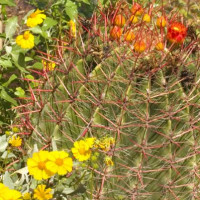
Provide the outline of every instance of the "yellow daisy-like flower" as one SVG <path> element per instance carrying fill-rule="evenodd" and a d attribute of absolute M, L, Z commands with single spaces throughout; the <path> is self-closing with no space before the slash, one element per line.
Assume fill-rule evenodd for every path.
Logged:
<path fill-rule="evenodd" d="M 45 71 L 53 71 L 55 67 L 56 66 L 54 62 L 47 62 L 44 60 L 42 60 L 43 68 Z"/>
<path fill-rule="evenodd" d="M 41 10 L 38 9 L 29 16 L 28 17 L 26 25 L 29 27 L 33 27 L 37 26 L 37 25 L 42 23 L 45 18 L 46 20 L 46 16 L 45 14 L 41 14 L 45 11 Z"/>
<path fill-rule="evenodd" d="M 9 193 L 9 188 L 4 185 L 5 184 L 0 183 L 0 200 L 4 200 L 5 198 L 5 194 Z"/>
<path fill-rule="evenodd" d="M 71 20 L 68 22 L 70 27 L 70 32 L 72 36 L 76 38 L 76 23 L 72 20 Z"/>
<path fill-rule="evenodd" d="M 79 140 L 81 141 L 77 141 L 74 143 L 74 147 L 71 149 L 74 156 L 77 160 L 81 161 L 85 161 L 89 159 L 91 155 L 91 149 L 90 151 L 91 145 L 90 143 L 83 140 Z"/>
<path fill-rule="evenodd" d="M 106 156 L 104 160 L 105 164 L 108 166 L 113 166 L 114 164 L 111 157 L 107 156 Z"/>
<path fill-rule="evenodd" d="M 98 146 L 100 146 L 98 147 L 104 151 L 106 151 L 106 152 L 110 150 L 111 146 L 113 146 L 115 143 L 115 139 L 112 137 L 107 137 L 105 138 L 99 142 Z"/>
<path fill-rule="evenodd" d="M 51 193 L 52 189 L 50 188 L 46 189 L 46 185 L 41 184 L 43 185 L 38 185 L 36 189 L 34 191 L 34 198 L 38 200 L 47 200 L 52 199 L 53 195 Z"/>
<path fill-rule="evenodd" d="M 28 192 L 23 194 L 23 199 L 26 200 L 30 200 L 31 198 L 31 194 Z"/>
<path fill-rule="evenodd" d="M 13 136 L 9 139 L 9 143 L 14 147 L 18 147 L 21 146 L 22 142 L 22 140 L 19 136 L 15 137 L 17 136 Z"/>
<path fill-rule="evenodd" d="M 90 149 L 91 148 L 94 146 L 94 141 L 95 143 L 96 138 L 92 137 L 90 138 L 86 138 L 85 141 L 88 145 Z"/>
<path fill-rule="evenodd" d="M 15 190 L 10 190 L 6 193 L 5 194 L 3 200 L 5 199 L 6 200 L 22 200 L 21 196 L 22 198 L 22 196 L 20 192 Z"/>
<path fill-rule="evenodd" d="M 35 178 L 33 179 L 39 180 L 51 178 L 50 177 L 54 174 L 46 168 L 46 163 L 50 160 L 48 159 L 49 155 L 49 152 L 47 151 L 38 151 L 40 152 L 35 152 L 32 157 L 28 159 L 27 164 L 29 172 L 29 174 L 33 176 Z"/>
<path fill-rule="evenodd" d="M 18 35 L 16 39 L 16 42 L 21 48 L 26 49 L 30 49 L 34 47 L 34 36 L 29 32 L 31 31 L 25 31 L 23 35 Z"/>
<path fill-rule="evenodd" d="M 47 169 L 53 172 L 54 174 L 57 173 L 60 175 L 64 175 L 68 173 L 66 172 L 70 172 L 72 171 L 73 161 L 72 163 L 72 158 L 68 157 L 68 153 L 63 151 L 54 151 L 50 153 L 48 159 L 49 157 L 49 160 L 46 165 Z"/>

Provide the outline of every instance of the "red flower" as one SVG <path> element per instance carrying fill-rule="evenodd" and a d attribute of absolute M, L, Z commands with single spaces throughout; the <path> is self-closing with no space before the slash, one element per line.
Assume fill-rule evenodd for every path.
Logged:
<path fill-rule="evenodd" d="M 168 28 L 167 39 L 172 42 L 177 43 L 182 43 L 184 41 L 187 34 L 187 28 L 181 23 L 178 22 L 174 22 L 170 24 Z"/>

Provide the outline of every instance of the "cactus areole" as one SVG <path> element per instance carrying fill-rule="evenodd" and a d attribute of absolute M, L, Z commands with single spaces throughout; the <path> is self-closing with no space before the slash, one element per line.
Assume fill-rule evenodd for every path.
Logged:
<path fill-rule="evenodd" d="M 168 28 L 167 39 L 172 42 L 177 43 L 183 43 L 183 41 L 184 41 L 187 34 L 187 29 L 182 23 L 176 22 L 174 22 L 170 24 Z"/>

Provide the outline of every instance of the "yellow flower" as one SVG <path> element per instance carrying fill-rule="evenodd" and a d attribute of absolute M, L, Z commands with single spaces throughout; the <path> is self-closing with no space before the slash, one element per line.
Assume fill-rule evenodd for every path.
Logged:
<path fill-rule="evenodd" d="M 77 160 L 81 161 L 85 161 L 89 159 L 91 155 L 91 151 L 90 148 L 91 144 L 89 142 L 87 143 L 86 141 L 82 140 L 78 141 L 77 140 L 74 144 L 74 148 L 71 149 L 74 156 Z"/>
<path fill-rule="evenodd" d="M 89 148 L 91 148 L 95 145 L 94 144 L 96 138 L 92 137 L 91 138 L 87 138 L 86 137 L 85 142 L 88 144 Z"/>
<path fill-rule="evenodd" d="M 161 42 L 159 42 L 155 45 L 157 46 L 155 46 L 158 51 L 162 51 L 164 48 L 164 44 Z"/>
<path fill-rule="evenodd" d="M 15 134 L 16 133 L 20 131 L 18 127 L 13 127 L 12 130 Z"/>
<path fill-rule="evenodd" d="M 22 200 L 21 196 L 22 198 L 22 196 L 20 192 L 15 190 L 12 190 L 8 189 L 10 190 L 6 193 L 5 194 L 3 199 L 8 200 Z"/>
<path fill-rule="evenodd" d="M 11 131 L 5 131 L 5 133 L 8 137 L 11 133 Z"/>
<path fill-rule="evenodd" d="M 162 17 L 157 18 L 156 25 L 159 27 L 165 27 L 167 23 L 166 18 L 164 16 L 160 16 Z"/>
<path fill-rule="evenodd" d="M 30 27 L 35 27 L 37 25 L 42 23 L 45 18 L 46 20 L 46 15 L 44 14 L 40 14 L 44 12 L 45 11 L 41 10 L 38 9 L 29 16 L 28 17 L 27 22 L 27 26 Z"/>
<path fill-rule="evenodd" d="M 108 166 L 113 166 L 114 164 L 111 157 L 107 156 L 106 156 L 104 160 L 105 164 Z"/>
<path fill-rule="evenodd" d="M 68 22 L 70 27 L 70 32 L 72 36 L 76 38 L 76 23 L 72 20 L 71 20 Z"/>
<path fill-rule="evenodd" d="M 135 35 L 132 30 L 128 30 L 125 34 L 124 37 L 125 41 L 130 42 L 131 42 L 135 39 Z"/>
<path fill-rule="evenodd" d="M 31 31 L 25 31 L 23 35 L 21 35 L 17 36 L 16 41 L 16 42 L 21 48 L 25 49 L 29 49 L 34 47 L 34 36 L 29 32 Z"/>
<path fill-rule="evenodd" d="M 5 198 L 5 194 L 9 193 L 9 188 L 4 185 L 5 184 L 0 183 L 0 200 L 4 200 Z"/>
<path fill-rule="evenodd" d="M 131 23 L 136 24 L 138 22 L 138 18 L 134 15 L 133 14 L 130 18 Z"/>
<path fill-rule="evenodd" d="M 42 60 L 42 63 L 45 71 L 53 71 L 55 67 L 55 63 L 53 62 L 47 62 L 44 60 Z"/>
<path fill-rule="evenodd" d="M 73 166 L 72 158 L 68 157 L 68 153 L 63 151 L 54 151 L 50 153 L 48 159 L 49 157 L 49 160 L 46 165 L 46 166 L 48 170 L 53 172 L 54 174 L 57 173 L 60 175 L 64 175 L 68 173 L 66 172 L 71 172 L 72 170 L 72 164 Z"/>
<path fill-rule="evenodd" d="M 9 143 L 14 147 L 18 147 L 21 146 L 22 142 L 22 140 L 19 136 L 15 137 L 17 136 L 13 136 L 9 139 Z"/>
<path fill-rule="evenodd" d="M 151 19 L 150 15 L 146 14 L 144 14 L 143 19 L 143 21 L 148 23 L 152 20 Z"/>
<path fill-rule="evenodd" d="M 46 185 L 41 184 L 43 185 L 38 185 L 36 189 L 34 191 L 34 198 L 38 200 L 47 200 L 52 199 L 53 195 L 51 193 L 52 189 L 50 188 L 46 189 Z"/>
<path fill-rule="evenodd" d="M 32 158 L 29 158 L 27 162 L 27 164 L 30 176 L 31 175 L 33 175 L 34 179 L 39 180 L 51 178 L 50 177 L 54 174 L 46 168 L 46 164 L 49 160 L 48 161 L 49 152 L 47 151 L 40 151 L 33 153 L 33 154 Z"/>
<path fill-rule="evenodd" d="M 31 199 L 31 195 L 28 191 L 27 193 L 23 194 L 23 199 L 26 200 L 30 200 Z"/>
<path fill-rule="evenodd" d="M 107 137 L 105 138 L 99 142 L 99 148 L 103 150 L 103 151 L 107 151 L 106 152 L 110 150 L 111 146 L 113 146 L 115 143 L 115 139 L 112 137 Z"/>

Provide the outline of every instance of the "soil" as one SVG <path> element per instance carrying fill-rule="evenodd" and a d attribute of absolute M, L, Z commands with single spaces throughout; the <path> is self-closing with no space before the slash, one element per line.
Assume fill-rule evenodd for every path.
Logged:
<path fill-rule="evenodd" d="M 30 5 L 27 0 L 15 0 L 16 6 L 17 7 L 11 7 L 7 6 L 6 11 L 7 9 L 7 16 L 9 17 L 14 16 L 18 16 L 18 17 L 19 23 L 20 21 L 26 14 L 29 11 L 35 8 L 33 7 L 35 6 Z"/>

